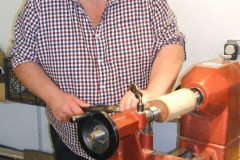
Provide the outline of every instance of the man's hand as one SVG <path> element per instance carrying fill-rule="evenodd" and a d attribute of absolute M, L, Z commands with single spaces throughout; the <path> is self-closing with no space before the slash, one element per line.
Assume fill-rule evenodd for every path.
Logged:
<path fill-rule="evenodd" d="M 75 96 L 74 95 L 62 92 L 61 93 L 57 95 L 54 99 L 53 98 L 49 104 L 48 102 L 48 104 L 52 110 L 52 112 L 55 118 L 59 121 L 65 122 L 69 122 L 70 118 L 74 116 L 79 115 L 84 113 L 81 107 L 87 107 L 91 105 L 79 99 Z"/>
<path fill-rule="evenodd" d="M 85 107 L 90 106 L 90 105 L 79 99 L 75 96 L 61 91 L 58 87 L 52 80 L 45 72 L 39 64 L 32 62 L 26 62 L 21 64 L 14 68 L 13 69 L 14 72 L 17 76 L 21 83 L 30 90 L 35 95 L 46 102 L 50 107 L 52 110 L 54 116 L 57 120 L 65 122 L 69 122 L 69 119 L 73 116 L 79 115 L 83 113 L 81 107 Z"/>
<path fill-rule="evenodd" d="M 133 93 L 129 90 L 122 98 L 120 101 L 120 111 L 124 111 L 132 109 L 136 109 L 139 102 L 139 99 L 136 98 L 134 94 L 135 93 Z M 150 92 L 149 92 L 145 90 L 141 90 L 139 91 L 143 94 L 142 101 L 145 106 L 146 104 L 146 103 L 150 101 L 152 96 L 151 96 Z"/>

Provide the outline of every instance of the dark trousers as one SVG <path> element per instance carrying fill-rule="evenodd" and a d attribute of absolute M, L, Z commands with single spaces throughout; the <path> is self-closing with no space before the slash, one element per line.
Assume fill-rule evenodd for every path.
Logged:
<path fill-rule="evenodd" d="M 50 130 L 53 146 L 55 150 L 55 156 L 56 160 L 87 160 L 86 158 L 79 156 L 74 153 L 64 144 L 59 136 L 55 130 L 52 126 L 51 124 L 50 126 Z"/>

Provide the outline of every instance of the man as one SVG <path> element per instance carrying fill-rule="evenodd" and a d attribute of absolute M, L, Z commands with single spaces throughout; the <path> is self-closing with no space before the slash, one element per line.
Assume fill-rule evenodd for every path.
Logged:
<path fill-rule="evenodd" d="M 80 159 L 92 159 L 81 148 L 76 135 L 76 125 L 69 123 L 69 118 L 83 113 L 81 108 L 101 104 L 120 104 L 120 110 L 123 111 L 132 108 L 136 108 L 138 101 L 133 94 L 128 89 L 129 84 L 133 83 L 137 85 L 144 95 L 144 102 L 150 101 L 171 91 L 184 60 L 184 46 L 185 42 L 183 34 L 178 31 L 175 16 L 169 7 L 166 0 L 63 0 L 27 0 L 25 6 L 18 17 L 15 28 L 15 39 L 11 50 L 13 70 L 21 82 L 34 94 L 41 98 L 47 103 L 48 114 L 51 125 L 51 131 L 57 159 L 71 160 Z"/>

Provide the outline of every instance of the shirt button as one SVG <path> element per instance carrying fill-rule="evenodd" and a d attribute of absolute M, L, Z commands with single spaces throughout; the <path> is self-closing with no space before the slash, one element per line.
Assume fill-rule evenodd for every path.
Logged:
<path fill-rule="evenodd" d="M 106 87 L 104 85 L 100 85 L 100 89 L 104 89 Z"/>
<path fill-rule="evenodd" d="M 100 36 L 97 34 L 95 35 L 98 40 Z"/>

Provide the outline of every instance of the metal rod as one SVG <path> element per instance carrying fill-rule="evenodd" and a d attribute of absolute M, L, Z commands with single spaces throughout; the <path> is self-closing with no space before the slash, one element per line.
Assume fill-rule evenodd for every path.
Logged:
<path fill-rule="evenodd" d="M 105 140 L 106 136 L 106 133 L 101 129 L 97 129 L 99 130 L 95 130 L 87 135 L 87 138 L 88 142 L 93 142 L 101 140 Z"/>

